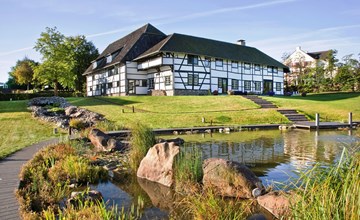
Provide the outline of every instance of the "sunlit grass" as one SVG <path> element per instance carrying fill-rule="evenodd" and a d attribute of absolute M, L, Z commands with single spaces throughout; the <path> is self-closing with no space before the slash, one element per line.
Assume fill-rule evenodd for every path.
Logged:
<path fill-rule="evenodd" d="M 265 97 L 263 98 L 272 102 L 281 108 L 291 109 L 295 109 L 300 111 L 304 113 L 314 120 L 316 112 L 320 114 L 320 119 L 325 121 L 347 121 L 349 112 L 353 112 L 353 120 L 360 120 L 360 93 L 328 93 L 324 94 L 310 94 L 305 97 L 299 96 L 283 96 Z"/>
<path fill-rule="evenodd" d="M 258 106 L 248 100 L 238 96 L 222 96 L 218 97 L 212 96 L 195 96 L 173 97 L 162 97 L 141 96 L 137 97 L 106 97 L 106 99 L 110 99 L 114 102 L 123 103 L 127 106 L 135 105 L 135 113 L 130 109 L 124 109 L 125 113 L 122 113 L 123 106 L 116 105 L 93 98 L 72 98 L 68 100 L 73 104 L 81 106 L 90 110 L 104 115 L 107 119 L 128 127 L 132 124 L 138 121 L 152 128 L 165 128 L 188 127 L 216 125 L 235 125 L 258 124 L 265 124 L 284 123 L 288 122 L 286 118 L 279 113 L 272 109 L 258 109 Z M 150 112 L 140 112 L 136 111 L 137 107 L 143 110 L 147 110 Z M 202 123 L 202 118 L 205 118 L 206 123 Z"/>
<path fill-rule="evenodd" d="M 34 143 L 54 137 L 53 130 L 55 125 L 48 123 L 42 122 L 32 117 L 30 112 L 26 109 L 28 100 L 22 101 L 0 101 L 0 132 L 1 136 L 0 141 L 0 159 L 16 151 Z"/>

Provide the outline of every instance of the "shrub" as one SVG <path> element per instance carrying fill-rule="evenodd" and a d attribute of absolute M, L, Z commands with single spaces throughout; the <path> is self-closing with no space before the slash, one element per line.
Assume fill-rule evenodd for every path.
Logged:
<path fill-rule="evenodd" d="M 82 129 L 86 128 L 86 123 L 79 119 L 73 118 L 71 118 L 69 122 L 69 126 L 78 130 L 82 130 Z"/>
<path fill-rule="evenodd" d="M 156 142 L 155 136 L 152 130 L 148 127 L 138 122 L 132 126 L 131 131 L 131 136 L 130 143 L 131 141 L 131 146 L 129 154 L 129 160 L 130 166 L 134 172 L 136 172 L 139 166 L 141 161 L 145 156 L 147 152 Z"/>
<path fill-rule="evenodd" d="M 106 120 L 98 122 L 97 121 L 96 126 L 97 128 L 103 131 L 111 131 L 122 130 L 124 129 L 124 125 L 115 123 L 115 122 L 109 120 Z"/>
<path fill-rule="evenodd" d="M 34 158 L 24 165 L 20 174 L 20 182 L 19 187 L 16 193 L 20 204 L 20 210 L 21 214 L 24 219 L 39 219 L 42 212 L 50 208 L 55 210 L 59 206 L 59 202 L 70 193 L 68 185 L 71 180 L 75 180 L 79 183 L 95 182 L 99 179 L 103 179 L 107 177 L 107 172 L 99 167 L 91 166 L 89 160 L 76 155 L 74 150 L 69 144 L 57 144 L 59 145 L 50 146 L 42 150 L 35 154 Z"/>

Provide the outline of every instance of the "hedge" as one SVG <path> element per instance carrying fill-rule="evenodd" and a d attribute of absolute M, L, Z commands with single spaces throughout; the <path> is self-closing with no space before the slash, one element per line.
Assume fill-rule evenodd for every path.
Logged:
<path fill-rule="evenodd" d="M 6 94 L 0 93 L 0 101 L 20 100 L 26 100 L 31 99 L 37 97 L 49 97 L 54 96 L 54 94 L 51 90 L 51 92 L 47 92 L 31 93 L 14 93 Z M 84 95 L 80 93 L 70 92 L 59 92 L 58 96 L 63 97 L 77 97 L 82 96 Z"/>

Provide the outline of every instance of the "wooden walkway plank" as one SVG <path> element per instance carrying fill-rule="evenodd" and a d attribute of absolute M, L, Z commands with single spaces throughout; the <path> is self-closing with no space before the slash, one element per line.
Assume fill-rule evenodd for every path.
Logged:
<path fill-rule="evenodd" d="M 15 153 L 4 159 L 0 160 L 0 219 L 5 220 L 16 220 L 20 219 L 19 210 L 19 205 L 17 200 L 15 196 L 15 191 L 18 187 L 19 183 L 19 173 L 22 167 L 27 161 L 31 159 L 36 152 L 42 148 L 49 145 L 58 143 L 58 138 L 48 140 L 44 141 L 34 144 L 19 151 Z"/>

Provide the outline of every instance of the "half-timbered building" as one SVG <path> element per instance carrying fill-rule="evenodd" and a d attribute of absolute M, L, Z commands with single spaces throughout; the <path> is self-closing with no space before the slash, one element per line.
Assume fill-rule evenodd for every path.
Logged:
<path fill-rule="evenodd" d="M 84 74 L 87 78 L 87 96 L 112 95 L 136 95 L 151 94 L 182 95 L 195 95 L 208 94 L 213 92 L 226 93 L 230 90 L 259 94 L 271 92 L 278 94 L 283 94 L 283 83 L 284 71 L 288 71 L 287 67 L 259 50 L 245 45 L 244 40 L 237 43 L 230 43 L 175 33 L 170 35 L 166 35 L 151 25 L 148 24 L 109 45 L 89 67 Z"/>

